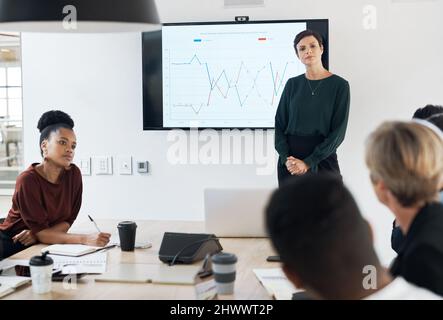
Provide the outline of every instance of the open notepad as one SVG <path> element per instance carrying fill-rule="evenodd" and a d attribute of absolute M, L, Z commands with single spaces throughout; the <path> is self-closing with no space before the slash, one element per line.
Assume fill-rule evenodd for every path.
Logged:
<path fill-rule="evenodd" d="M 49 251 L 49 254 L 58 255 L 77 257 L 81 256 L 101 250 L 111 248 L 116 246 L 114 245 L 110 245 L 103 247 L 90 246 L 79 244 L 56 244 L 45 247 L 40 251 L 42 252 Z"/>

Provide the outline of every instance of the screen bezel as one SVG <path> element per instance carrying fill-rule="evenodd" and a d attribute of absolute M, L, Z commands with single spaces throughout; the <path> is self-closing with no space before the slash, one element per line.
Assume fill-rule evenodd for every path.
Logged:
<path fill-rule="evenodd" d="M 205 129 L 223 130 L 230 129 L 272 130 L 275 128 L 269 127 L 241 127 L 237 126 L 233 127 L 201 127 L 197 128 L 187 127 L 163 127 L 163 111 L 162 78 L 162 53 L 161 30 L 159 31 L 142 33 L 142 68 L 143 84 L 142 88 L 143 92 L 142 110 L 143 128 L 144 131 L 153 130 L 171 130 L 178 129 L 187 130 L 196 129 L 200 130 Z M 324 42 L 324 52 L 322 57 L 322 61 L 325 68 L 329 70 L 329 19 L 297 19 L 295 20 L 267 20 L 240 22 L 234 21 L 196 22 L 164 23 L 161 26 L 181 26 L 204 25 L 254 24 L 281 23 L 306 23 L 307 29 L 311 29 L 317 31 L 322 35 Z M 147 112 L 148 106 L 147 107 L 148 99 L 155 102 L 151 103 L 161 104 L 161 107 L 149 113 Z M 150 68 L 153 59 L 158 74 L 144 72 Z M 149 83 L 153 83 L 158 86 L 155 93 L 150 94 Z M 155 114 L 154 118 L 148 117 Z M 156 101 L 160 96 L 160 101 Z"/>

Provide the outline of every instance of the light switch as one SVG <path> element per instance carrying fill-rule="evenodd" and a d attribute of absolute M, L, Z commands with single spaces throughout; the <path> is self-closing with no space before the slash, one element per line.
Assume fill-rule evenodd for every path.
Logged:
<path fill-rule="evenodd" d="M 132 175 L 132 157 L 130 156 L 119 156 L 117 157 L 118 171 L 120 175 Z"/>
<path fill-rule="evenodd" d="M 79 169 L 80 169 L 82 175 L 91 175 L 91 158 L 82 158 L 78 160 Z"/>
<path fill-rule="evenodd" d="M 112 157 L 101 156 L 99 157 L 94 157 L 94 170 L 97 176 L 98 175 L 112 175 Z"/>

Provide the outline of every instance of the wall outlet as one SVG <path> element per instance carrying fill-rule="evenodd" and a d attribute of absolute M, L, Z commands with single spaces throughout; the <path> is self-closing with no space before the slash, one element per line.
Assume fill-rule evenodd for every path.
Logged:
<path fill-rule="evenodd" d="M 87 158 L 80 158 L 78 161 L 78 165 L 82 175 L 91 175 L 91 158 L 89 157 Z"/>
<path fill-rule="evenodd" d="M 94 160 L 94 170 L 97 176 L 98 175 L 112 175 L 113 170 L 112 169 L 112 157 L 101 156 L 99 157 L 95 157 Z"/>
<path fill-rule="evenodd" d="M 130 156 L 121 156 L 117 157 L 117 163 L 118 173 L 121 175 L 132 175 L 132 157 Z"/>

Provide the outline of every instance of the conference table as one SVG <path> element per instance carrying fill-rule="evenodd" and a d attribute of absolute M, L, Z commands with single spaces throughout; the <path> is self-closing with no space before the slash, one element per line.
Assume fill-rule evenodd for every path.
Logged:
<path fill-rule="evenodd" d="M 195 289 L 194 285 L 181 285 L 142 283 L 110 283 L 93 281 L 98 275 L 89 274 L 77 281 L 76 288 L 70 288 L 61 282 L 52 282 L 52 292 L 45 294 L 34 294 L 30 284 L 21 287 L 2 299 L 18 299 L 22 300 L 39 299 L 84 299 L 89 300 L 116 299 L 133 300 L 146 299 L 169 300 L 191 300 L 196 299 Z M 220 242 L 224 252 L 235 253 L 238 258 L 234 293 L 230 295 L 219 295 L 218 298 L 222 300 L 267 300 L 272 298 L 258 280 L 253 272 L 254 268 L 273 268 L 280 267 L 279 263 L 266 261 L 267 256 L 275 254 L 268 238 L 221 238 Z M 164 232 L 204 233 L 204 222 L 198 221 L 145 221 L 137 221 L 137 241 L 147 241 L 152 243 L 152 247 L 145 249 L 136 249 L 132 252 L 122 252 L 119 247 L 108 249 L 107 266 L 124 263 L 143 264 L 162 264 L 158 257 L 160 247 Z M 37 244 L 9 258 L 12 259 L 29 259 L 33 256 L 38 254 L 45 245 Z M 102 231 L 113 233 L 117 230 L 116 226 L 121 221 L 113 220 L 95 220 Z M 83 223 L 76 228 L 75 224 L 70 232 L 75 233 L 88 233 L 97 232 L 91 223 Z M 201 265 L 202 261 L 195 264 Z"/>

